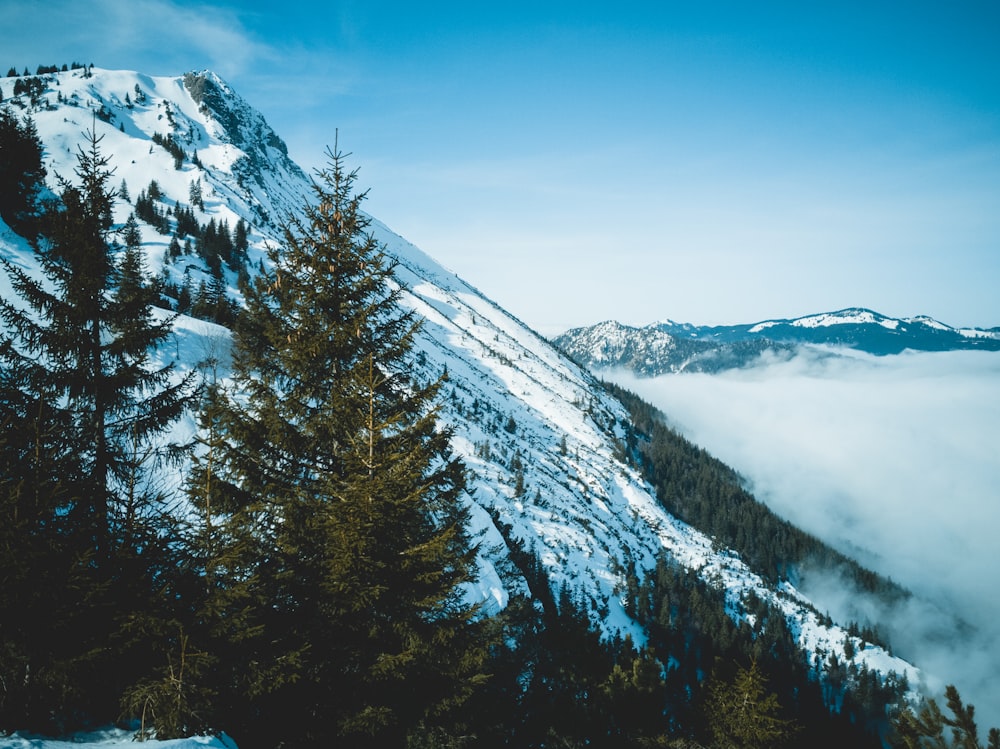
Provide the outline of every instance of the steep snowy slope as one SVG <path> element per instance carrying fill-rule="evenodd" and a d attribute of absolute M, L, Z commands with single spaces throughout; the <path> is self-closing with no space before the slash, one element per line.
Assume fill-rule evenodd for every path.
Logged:
<path fill-rule="evenodd" d="M 733 617 L 743 616 L 742 599 L 751 592 L 782 607 L 803 649 L 817 665 L 833 652 L 842 658 L 847 632 L 838 626 L 825 627 L 808 602 L 789 585 L 773 590 L 731 553 L 715 547 L 711 539 L 666 513 L 642 478 L 621 458 L 621 443 L 628 427 L 628 414 L 589 374 L 476 290 L 376 220 L 372 230 L 399 262 L 398 282 L 404 290 L 403 302 L 426 320 L 417 340 L 416 367 L 428 377 L 448 372 L 441 419 L 454 430 L 454 447 L 471 469 L 470 509 L 481 546 L 479 582 L 468 593 L 489 608 L 503 608 L 510 594 L 526 588 L 519 576 L 499 573 L 510 568 L 507 545 L 496 519 L 538 556 L 555 590 L 567 585 L 586 604 L 592 620 L 608 632 L 629 633 L 639 643 L 645 636 L 621 605 L 624 569 L 649 569 L 662 551 L 725 590 Z M 35 106 L 26 105 L 45 144 L 48 173 L 73 178 L 76 148 L 91 127 L 103 139 L 99 145 L 132 198 L 156 181 L 163 208 L 189 208 L 193 185 L 199 185 L 205 201 L 197 219 L 250 223 L 249 269 L 264 261 L 266 245 L 279 243 L 278 221 L 309 198 L 309 182 L 261 116 L 216 76 L 206 72 L 175 78 L 153 78 L 130 72 L 93 69 L 47 75 L 45 94 Z M 223 328 L 181 316 L 172 341 L 159 353 L 189 371 L 211 356 L 223 359 L 228 335 Z M 195 255 L 167 256 L 169 237 L 144 224 L 141 232 L 149 269 L 174 285 L 211 280 L 204 261 Z M 911 685 L 919 682 L 917 669 L 880 649 L 856 642 L 858 663 L 883 672 L 905 673 Z M 34 263 L 27 244 L 0 226 L 0 253 L 30 268 Z M 123 224 L 134 206 L 121 198 L 115 204 L 115 221 Z M 168 136 L 184 150 L 181 158 L 153 140 Z M 238 300 L 235 271 L 224 269 L 229 294 Z M 194 429 L 190 418 L 178 430 Z"/>

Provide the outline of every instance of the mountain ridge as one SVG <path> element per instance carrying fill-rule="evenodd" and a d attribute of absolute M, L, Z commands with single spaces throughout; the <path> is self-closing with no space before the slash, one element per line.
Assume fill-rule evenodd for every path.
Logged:
<path fill-rule="evenodd" d="M 772 319 L 746 324 L 705 326 L 666 320 L 639 327 L 608 321 L 569 330 L 551 339 L 555 344 L 584 365 L 597 369 L 624 367 L 644 376 L 686 372 L 714 372 L 749 366 L 764 353 L 780 357 L 792 356 L 799 346 L 848 348 L 879 356 L 895 355 L 905 351 L 1000 350 L 1000 328 L 955 328 L 924 315 L 908 318 L 893 318 L 866 308 L 851 307 L 836 311 L 793 318 Z"/>

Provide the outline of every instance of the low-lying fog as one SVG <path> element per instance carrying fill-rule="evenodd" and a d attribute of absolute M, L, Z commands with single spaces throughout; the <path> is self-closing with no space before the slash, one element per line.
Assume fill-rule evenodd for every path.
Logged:
<path fill-rule="evenodd" d="M 672 426 L 744 475 L 757 497 L 786 518 L 918 594 L 923 600 L 893 614 L 889 639 L 897 651 L 943 683 L 955 683 L 965 700 L 976 705 L 980 729 L 1000 725 L 1000 353 L 976 352 L 915 353 L 879 358 L 842 350 L 833 358 L 816 349 L 784 361 L 765 359 L 757 367 L 716 375 L 686 374 L 642 380 L 619 372 L 610 377 L 665 411 Z M 865 620 L 865 607 L 832 577 L 804 591 L 840 621 Z M 977 628 L 975 634 L 940 631 L 942 619 L 933 608 L 955 613 Z"/>

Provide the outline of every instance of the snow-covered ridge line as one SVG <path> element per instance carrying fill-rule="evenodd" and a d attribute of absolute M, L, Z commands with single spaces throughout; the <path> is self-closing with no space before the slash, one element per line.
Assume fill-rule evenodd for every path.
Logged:
<path fill-rule="evenodd" d="M 817 645 L 842 654 L 846 634 L 838 627 L 823 627 L 795 591 L 772 591 L 728 551 L 714 549 L 710 539 L 668 514 L 656 500 L 653 489 L 617 455 L 630 420 L 624 407 L 598 386 L 593 377 L 518 320 L 376 220 L 371 229 L 399 262 L 397 278 L 404 291 L 403 302 L 426 320 L 416 339 L 415 372 L 430 379 L 449 372 L 442 394 L 441 419 L 454 433 L 453 447 L 471 469 L 469 504 L 481 548 L 478 583 L 468 593 L 489 607 L 502 608 L 510 595 L 526 591 L 523 582 L 500 575 L 509 551 L 492 517 L 497 516 L 541 561 L 555 589 L 568 585 L 586 602 L 591 619 L 607 633 L 630 634 L 638 644 L 646 638 L 627 613 L 620 596 L 625 568 L 652 569 L 661 551 L 726 590 L 734 617 L 740 615 L 739 601 L 751 591 L 781 606 L 806 652 L 814 653 Z M 193 183 L 200 183 L 205 204 L 197 219 L 251 223 L 249 268 L 266 259 L 265 247 L 281 244 L 276 220 L 299 209 L 311 196 L 309 182 L 260 115 L 211 72 L 171 78 L 152 78 L 134 72 L 94 69 L 88 78 L 79 71 L 49 75 L 45 102 L 31 112 L 43 142 L 49 175 L 72 176 L 82 132 L 93 127 L 118 181 L 134 196 L 155 180 L 167 206 L 188 205 Z M 181 316 L 176 323 L 174 339 L 160 354 L 177 362 L 181 372 L 196 368 L 212 351 L 225 344 L 225 330 Z M 149 272 L 175 284 L 209 279 L 206 263 L 195 255 L 167 258 L 169 238 L 144 223 L 140 228 Z M 866 649 L 869 667 L 905 673 L 917 684 L 914 668 L 877 649 Z M 0 251 L 31 267 L 34 261 L 26 244 L 0 235 Z M 678 346 L 676 336 L 665 332 L 641 354 L 649 359 Z M 188 154 L 180 163 L 152 139 L 155 134 L 172 137 Z M 606 343 L 608 352 L 626 343 L 632 329 L 606 322 L 604 329 L 622 337 Z M 121 226 L 134 208 L 124 197 L 116 201 L 114 219 Z M 223 273 L 230 294 L 238 300 L 236 274 L 227 268 Z M 178 429 L 195 429 L 191 418 Z"/>
<path fill-rule="evenodd" d="M 775 326 L 786 325 L 805 328 L 827 327 L 839 325 L 878 325 L 890 330 L 897 330 L 906 325 L 921 326 L 944 332 L 954 332 L 971 337 L 993 338 L 997 336 L 996 329 L 987 330 L 978 328 L 956 328 L 940 322 L 929 316 L 921 315 L 905 318 L 894 318 L 863 308 L 848 308 L 834 312 L 822 313 L 798 318 L 769 320 L 756 323 L 748 328 L 749 333 L 758 333 Z"/>
<path fill-rule="evenodd" d="M 609 321 L 571 330 L 553 339 L 558 346 L 582 363 L 597 369 L 623 367 L 643 376 L 689 371 L 712 372 L 755 365 L 762 354 L 783 357 L 794 355 L 797 347 L 810 345 L 853 349 L 880 356 L 898 354 L 904 351 L 1000 350 L 1000 329 L 954 328 L 926 316 L 894 318 L 863 308 L 848 309 L 791 319 L 766 320 L 750 324 L 722 326 L 700 326 L 664 321 L 641 327 L 632 327 Z"/>

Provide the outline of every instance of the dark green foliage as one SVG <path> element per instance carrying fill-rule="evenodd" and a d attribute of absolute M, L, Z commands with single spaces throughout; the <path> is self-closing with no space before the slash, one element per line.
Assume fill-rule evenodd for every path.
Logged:
<path fill-rule="evenodd" d="M 175 232 L 176 236 L 181 237 L 189 236 L 198 237 L 202 234 L 201 228 L 195 216 L 191 207 L 180 207 L 175 211 L 176 227 Z"/>
<path fill-rule="evenodd" d="M 782 719 L 793 720 L 803 728 L 799 738 L 803 745 L 848 745 L 858 747 L 878 747 L 887 707 L 897 700 L 904 686 L 890 679 L 885 684 L 877 674 L 852 668 L 841 677 L 844 684 L 850 681 L 850 690 L 839 713 L 834 702 L 815 679 L 796 644 L 781 610 L 753 596 L 744 601 L 744 614 L 753 616 L 753 627 L 745 621 L 737 625 L 727 610 L 723 591 L 711 587 L 693 572 L 661 560 L 654 573 L 641 582 L 634 573 L 628 573 L 627 606 L 649 634 L 650 652 L 661 662 L 671 664 L 665 679 L 664 700 L 672 734 L 693 737 L 706 743 L 711 737 L 711 710 L 706 707 L 705 674 L 714 674 L 716 680 L 731 683 L 736 679 L 740 664 L 752 664 L 769 683 L 769 690 L 783 706 Z"/>
<path fill-rule="evenodd" d="M 142 246 L 141 233 L 134 213 L 130 213 L 125 223 L 120 232 L 120 236 L 127 249 L 137 250 Z"/>
<path fill-rule="evenodd" d="M 662 663 L 651 650 L 637 651 L 629 639 L 603 641 L 568 589 L 554 595 L 539 559 L 529 551 L 497 514 L 493 520 L 504 538 L 513 567 L 529 586 L 531 600 L 513 598 L 494 621 L 502 630 L 502 646 L 495 648 L 491 664 L 494 676 L 486 690 L 469 706 L 478 738 L 475 747 L 513 746 L 522 747 L 565 746 L 613 747 L 656 746 L 666 736 L 668 725 Z"/>
<path fill-rule="evenodd" d="M 974 706 L 964 704 L 955 686 L 947 685 L 945 692 L 945 697 L 950 716 L 943 714 L 935 699 L 928 699 L 917 712 L 907 708 L 902 708 L 894 721 L 889 743 L 893 749 L 985 749 L 979 740 L 978 729 L 974 719 Z M 987 749 L 1000 749 L 1000 730 L 993 728 L 989 731 Z"/>
<path fill-rule="evenodd" d="M 35 77 L 20 77 L 14 82 L 13 93 L 14 97 L 23 96 L 27 96 L 33 106 L 37 106 L 40 102 L 47 88 L 46 82 L 43 78 Z M 25 76 L 29 76 L 26 70 Z"/>
<path fill-rule="evenodd" d="M 563 741 L 569 746 L 629 747 L 667 733 L 668 723 L 665 713 L 663 666 L 650 651 L 636 653 L 630 641 L 603 643 L 588 621 L 564 594 L 559 613 L 546 613 L 536 635 L 522 640 L 520 657 L 528 659 L 524 692 L 518 703 L 519 719 L 511 731 L 511 746 L 546 746 Z"/>
<path fill-rule="evenodd" d="M 399 310 L 391 263 L 369 233 L 341 153 L 334 153 L 315 187 L 315 203 L 285 228 L 284 245 L 271 251 L 272 270 L 259 275 L 247 290 L 247 307 L 238 320 L 234 351 L 234 378 L 240 392 L 217 403 L 214 421 L 226 437 L 217 451 L 216 497 L 198 502 L 218 509 L 220 569 L 228 570 L 225 589 L 211 599 L 229 630 L 228 643 L 240 654 L 242 711 L 229 724 L 242 726 L 241 746 L 334 745 L 339 739 L 353 746 L 402 746 L 408 733 L 447 728 L 483 676 L 485 626 L 461 599 L 458 586 L 469 579 L 475 552 L 465 533 L 464 468 L 448 451 L 449 433 L 437 430 L 434 403 L 439 384 L 410 381 L 406 369 L 417 321 Z"/>
<path fill-rule="evenodd" d="M 138 195 L 135 202 L 135 215 L 141 220 L 154 227 L 160 233 L 165 235 L 171 233 L 171 217 L 174 222 L 173 235 L 178 240 L 184 237 L 195 237 L 194 249 L 203 260 L 210 275 L 221 285 L 223 278 L 224 265 L 234 272 L 245 272 L 249 245 L 247 225 L 241 218 L 232 231 L 227 220 L 218 221 L 213 217 L 205 224 L 199 224 L 192 207 L 176 203 L 173 209 L 163 207 L 161 203 L 165 198 L 155 180 L 150 182 L 149 187 Z M 195 305 L 194 315 L 223 324 L 231 324 L 234 319 L 233 312 L 217 293 L 210 296 L 203 296 L 201 303 Z M 200 201 L 200 186 L 196 193 L 193 186 L 200 183 L 192 182 L 192 193 L 196 200 Z M 168 257 L 175 260 L 181 253 L 173 248 Z"/>
<path fill-rule="evenodd" d="M 190 289 L 188 289 L 189 311 L 192 316 L 227 326 L 233 326 L 237 316 L 237 308 L 228 295 L 220 273 L 213 276 L 210 283 L 201 282 L 192 300 L 190 296 Z M 182 290 L 178 296 L 178 311 L 183 300 L 181 296 Z"/>
<path fill-rule="evenodd" d="M 706 715 L 713 741 L 712 746 L 718 749 L 777 749 L 788 744 L 795 732 L 795 727 L 792 722 L 781 717 L 781 708 L 776 694 L 767 691 L 767 679 L 758 668 L 756 661 L 752 661 L 749 668 L 739 668 L 732 681 L 714 680 L 707 685 Z"/>
<path fill-rule="evenodd" d="M 649 651 L 637 652 L 629 640 L 604 641 L 568 596 L 563 596 L 561 609 L 541 609 L 529 600 L 514 598 L 491 622 L 502 634 L 490 660 L 492 677 L 485 687 L 471 698 L 465 710 L 473 738 L 467 745 L 488 749 L 492 747 L 599 747 L 609 749 L 653 745 L 668 734 L 661 664 Z"/>
<path fill-rule="evenodd" d="M 153 141 L 168 151 L 174 159 L 174 164 L 176 170 L 181 170 L 186 154 L 182 146 L 174 140 L 169 132 L 165 137 L 156 131 L 152 137 Z"/>
<path fill-rule="evenodd" d="M 37 233 L 38 196 L 43 186 L 46 172 L 42 163 L 42 146 L 32 119 L 20 120 L 6 108 L 0 108 L 0 218 L 17 232 L 32 239 Z"/>
<path fill-rule="evenodd" d="M 160 196 L 158 186 L 155 192 L 156 198 L 151 190 L 157 183 L 152 182 L 149 190 L 142 190 L 136 198 L 134 208 L 136 217 L 152 226 L 160 233 L 166 235 L 170 230 L 169 220 L 164 209 L 157 204 Z"/>
<path fill-rule="evenodd" d="M 192 205 L 194 205 L 204 212 L 205 208 L 201 179 L 191 180 L 189 187 L 189 199 Z"/>
<path fill-rule="evenodd" d="M 179 313 L 184 313 L 188 312 L 191 306 L 193 297 L 191 287 L 190 277 L 186 275 L 184 278 L 184 282 L 180 287 L 176 295 L 176 308 Z"/>
<path fill-rule="evenodd" d="M 135 617 L 130 625 L 140 640 L 154 643 L 154 652 L 162 659 L 154 671 L 126 689 L 121 699 L 122 717 L 130 722 L 138 721 L 137 739 L 144 740 L 153 736 L 161 740 L 166 740 L 210 731 L 208 710 L 215 695 L 207 677 L 208 672 L 218 661 L 208 653 L 194 648 L 191 638 L 180 621 L 143 617 Z"/>
<path fill-rule="evenodd" d="M 77 438 L 87 447 L 81 450 L 90 484 L 84 493 L 88 502 L 77 510 L 81 521 L 94 525 L 94 539 L 103 552 L 107 546 L 108 519 L 106 485 L 111 466 L 105 431 L 108 397 L 102 382 L 107 373 L 102 335 L 110 314 L 105 292 L 112 288 L 114 268 L 108 244 L 113 196 L 106 184 L 110 176 L 98 147 L 99 139 L 91 133 L 90 149 L 78 152 L 80 187 L 63 182 L 62 205 L 48 213 L 44 222 L 45 241 L 39 243 L 37 253 L 47 278 L 56 285 L 51 292 L 40 282 L 27 276 L 21 269 L 4 263 L 16 293 L 41 319 L 5 302 L 3 308 L 4 323 L 14 334 L 17 356 L 35 360 L 33 381 L 44 382 L 57 399 L 68 398 L 67 408 Z"/>
<path fill-rule="evenodd" d="M 235 250 L 233 241 L 228 222 L 224 220 L 218 223 L 213 217 L 208 223 L 201 228 L 197 238 L 196 247 L 197 254 L 202 257 L 211 268 L 219 268 L 221 273 L 221 262 L 225 262 L 228 267 L 233 270 L 240 268 L 245 261 L 245 256 L 239 256 Z"/>
<path fill-rule="evenodd" d="M 67 645 L 74 640 L 73 622 L 78 596 L 69 594 L 86 578 L 86 568 L 78 562 L 73 530 L 66 515 L 77 495 L 69 478 L 76 471 L 72 445 L 65 437 L 71 425 L 65 413 L 55 408 L 54 392 L 38 389 L 37 372 L 13 351 L 11 340 L 3 338 L 0 389 L 0 686 L 0 733 L 23 727 L 52 727 L 47 717 L 65 705 L 68 688 L 66 673 L 73 652 Z"/>
<path fill-rule="evenodd" d="M 20 304 L 3 299 L 0 308 L 6 334 L 0 341 L 5 400 L 23 421 L 2 452 L 10 463 L 1 525 L 21 529 L 4 552 L 51 572 L 51 587 L 33 594 L 25 589 L 27 572 L 36 586 L 35 570 L 12 563 L 4 589 L 17 605 L 1 606 L 4 685 L 19 685 L 1 724 L 61 731 L 93 719 L 106 721 L 115 717 L 121 688 L 144 668 L 144 643 L 127 634 L 125 623 L 136 615 L 163 616 L 161 573 L 174 565 L 164 540 L 170 529 L 163 496 L 150 481 L 150 469 L 161 456 L 159 436 L 183 411 L 191 389 L 186 381 L 174 382 L 172 367 L 150 368 L 149 355 L 169 335 L 169 322 L 154 323 L 149 309 L 158 291 L 145 283 L 135 224 L 126 227 L 127 246 L 122 251 L 113 239 L 111 209 L 114 193 L 108 186 L 111 174 L 93 131 L 78 154 L 77 185 L 62 181 L 61 203 L 45 214 L 36 251 L 45 279 L 36 279 L 4 260 L 3 265 Z"/>

